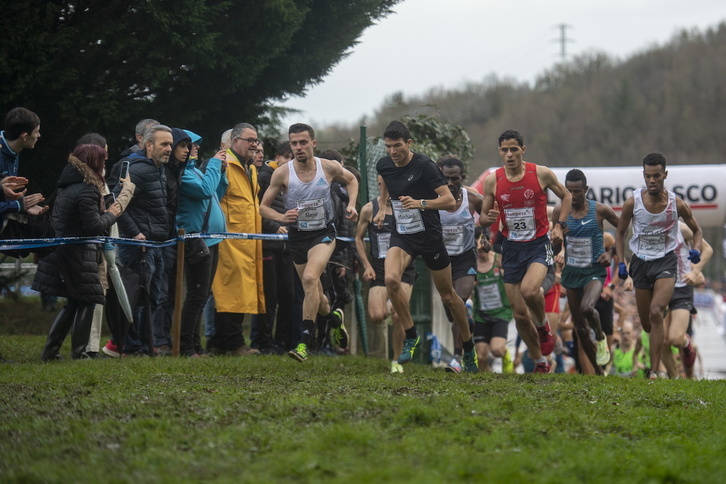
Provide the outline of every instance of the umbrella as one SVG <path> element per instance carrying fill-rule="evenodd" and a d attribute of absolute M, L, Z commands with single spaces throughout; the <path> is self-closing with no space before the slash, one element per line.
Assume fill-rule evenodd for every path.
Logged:
<path fill-rule="evenodd" d="M 129 307 L 134 308 L 138 299 L 139 293 L 139 276 L 133 270 L 126 266 L 115 263 L 113 265 L 118 272 L 122 283 L 118 286 L 115 281 L 111 280 L 106 296 L 105 312 L 106 320 L 114 340 L 119 347 L 123 347 L 129 327 L 133 324 L 133 317 L 131 320 L 127 319 L 118 294 L 120 287 L 123 292 L 128 302 Z M 111 278 L 111 270 L 108 270 L 108 277 Z M 112 267 L 109 263 L 109 268 Z"/>
<path fill-rule="evenodd" d="M 133 318 L 132 307 L 118 267 L 116 264 L 116 256 L 113 244 L 107 241 L 103 246 L 103 253 L 107 264 L 109 276 L 115 291 L 119 303 L 128 322 L 132 324 Z"/>

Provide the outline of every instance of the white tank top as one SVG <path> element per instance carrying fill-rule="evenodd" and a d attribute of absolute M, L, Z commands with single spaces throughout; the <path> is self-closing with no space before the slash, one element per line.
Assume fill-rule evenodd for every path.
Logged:
<path fill-rule="evenodd" d="M 457 256 L 475 247 L 475 220 L 469 210 L 468 191 L 462 187 L 462 200 L 460 208 L 453 213 L 441 209 L 439 212 L 443 235 L 445 245 L 449 256 Z"/>
<path fill-rule="evenodd" d="M 285 210 L 298 209 L 298 220 L 291 225 L 301 231 L 314 231 L 323 229 L 333 220 L 333 212 L 330 191 L 330 186 L 325 175 L 320 159 L 315 156 L 316 168 L 316 173 L 313 179 L 307 183 L 301 182 L 296 173 L 294 160 L 290 162 L 288 188 L 283 197 L 284 199 Z"/>
<path fill-rule="evenodd" d="M 690 248 L 683 237 L 679 227 L 677 238 L 676 254 L 678 259 L 677 264 L 677 269 L 678 269 L 675 287 L 684 287 L 688 285 L 683 281 L 683 278 L 687 273 L 691 271 L 691 262 L 688 258 L 689 256 Z"/>
<path fill-rule="evenodd" d="M 668 253 L 676 249 L 679 232 L 678 216 L 675 193 L 667 190 L 668 200 L 666 207 L 661 213 L 655 214 L 651 213 L 645 208 L 642 198 L 642 189 L 634 191 L 633 234 L 629 246 L 633 253 L 642 260 L 655 260 L 663 257 Z"/>

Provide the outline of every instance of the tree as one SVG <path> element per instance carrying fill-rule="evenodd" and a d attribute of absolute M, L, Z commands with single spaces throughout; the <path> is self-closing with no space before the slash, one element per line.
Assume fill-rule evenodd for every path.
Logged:
<path fill-rule="evenodd" d="M 3 33 L 0 43 L 0 105 L 4 111 L 22 105 L 40 114 L 43 139 L 27 158 L 44 160 L 42 171 L 57 174 L 76 138 L 91 130 L 108 136 L 112 158 L 126 144 L 138 119 L 152 117 L 169 125 L 190 128 L 210 139 L 216 139 L 224 130 L 241 121 L 256 122 L 264 115 L 273 101 L 304 92 L 306 88 L 320 81 L 347 54 L 365 28 L 389 14 L 398 0 L 276 0 L 249 2 L 222 0 L 98 0 L 56 1 L 26 0 L 4 5 L 0 28 Z M 33 177 L 41 163 L 24 163 L 25 173 Z"/>

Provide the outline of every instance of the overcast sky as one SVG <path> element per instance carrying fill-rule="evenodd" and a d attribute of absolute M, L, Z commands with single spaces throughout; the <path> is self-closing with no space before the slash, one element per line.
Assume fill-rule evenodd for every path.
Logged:
<path fill-rule="evenodd" d="M 305 97 L 290 98 L 284 105 L 305 111 L 289 121 L 305 121 L 321 126 L 337 122 L 356 123 L 362 116 L 373 114 L 387 95 L 401 90 L 405 95 L 421 94 L 433 87 L 455 88 L 468 81 L 479 81 L 491 74 L 531 82 L 541 73 L 558 62 L 560 53 L 560 24 L 566 24 L 567 57 L 593 51 L 601 51 L 621 60 L 655 45 L 666 43 L 678 30 L 695 28 L 702 31 L 726 19 L 726 2 L 719 0 L 522 0 L 516 2 L 499 0 L 405 0 L 395 7 L 395 12 L 365 31 L 348 57 L 337 65 L 321 84 L 311 88 Z"/>

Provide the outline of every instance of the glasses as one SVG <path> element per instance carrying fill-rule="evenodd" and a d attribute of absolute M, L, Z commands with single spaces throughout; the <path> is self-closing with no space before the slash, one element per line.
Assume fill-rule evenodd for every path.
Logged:
<path fill-rule="evenodd" d="M 261 141 L 260 139 L 252 138 L 246 138 L 236 137 L 235 140 L 238 139 L 245 141 L 250 144 L 253 145 L 257 145 L 261 143 Z"/>

